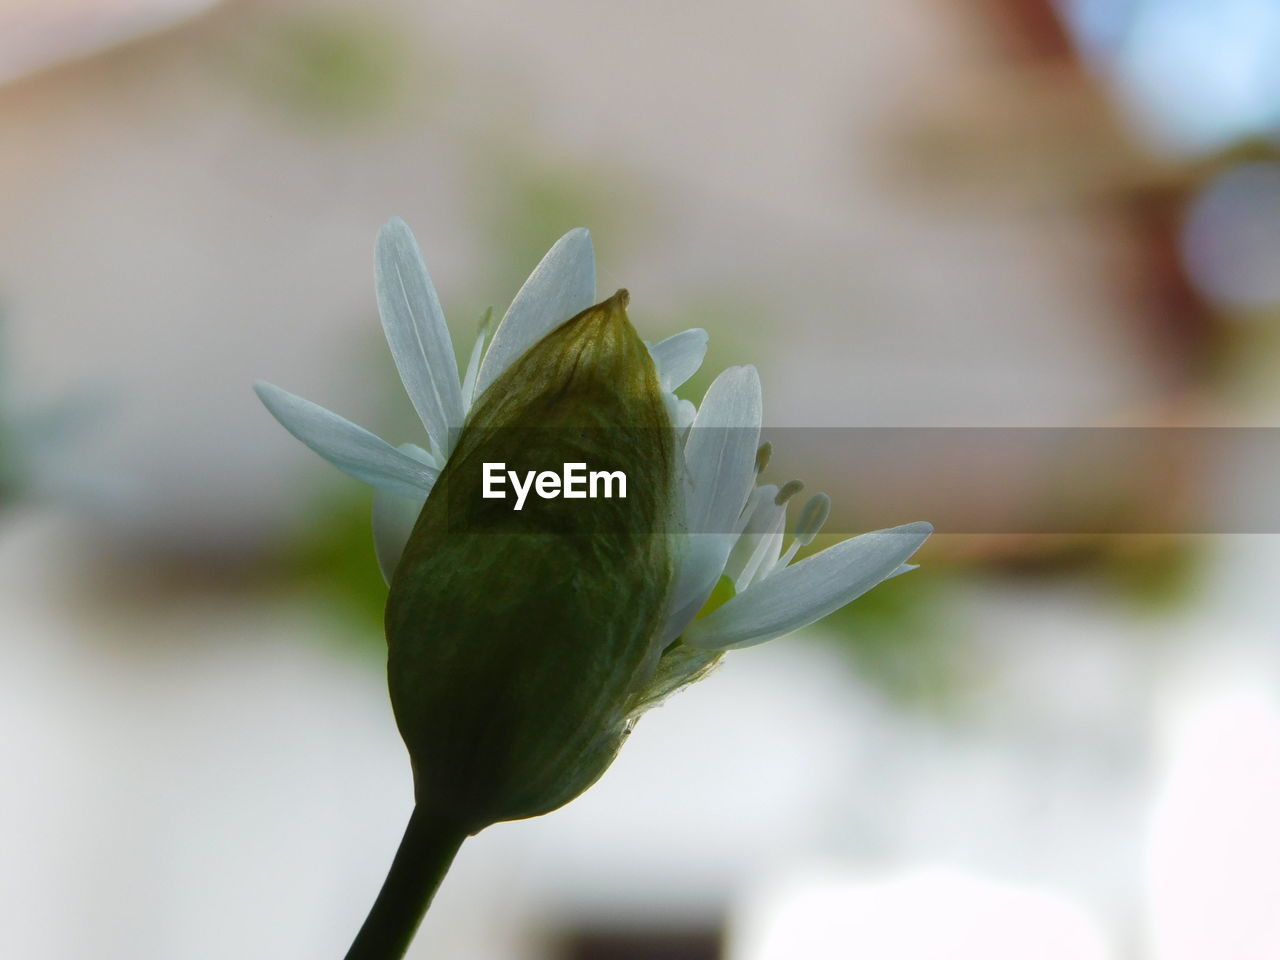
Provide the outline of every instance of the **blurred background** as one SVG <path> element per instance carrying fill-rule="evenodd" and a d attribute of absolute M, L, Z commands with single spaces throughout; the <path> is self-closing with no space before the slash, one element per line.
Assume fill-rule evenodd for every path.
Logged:
<path fill-rule="evenodd" d="M 260 376 L 343 413 L 395 442 L 419 439 L 376 322 L 370 267 L 376 228 L 393 213 L 412 224 L 461 343 L 490 305 L 501 311 L 544 250 L 570 226 L 593 229 L 602 291 L 629 287 L 634 322 L 652 340 L 696 324 L 711 331 L 709 363 L 685 392 L 695 399 L 724 365 L 758 363 L 776 444 L 772 481 L 798 476 L 833 494 L 842 531 L 914 521 L 838 468 L 855 450 L 787 449 L 786 427 L 1274 426 L 1280 410 L 1280 71 L 1280 8 L 1271 0 L 945 0 L 658 3 L 419 4 L 403 0 L 4 0 L 0 10 L 0 956 L 30 958 L 341 957 L 381 882 L 412 802 L 409 772 L 386 699 L 380 617 L 385 595 L 368 534 L 369 490 L 311 456 L 264 412 L 249 387 Z M 409 955 L 507 960 L 867 958 L 871 960 L 1260 960 L 1280 955 L 1280 538 L 1263 534 L 1053 533 L 1051 521 L 1022 534 L 940 533 L 918 554 L 922 567 L 802 634 L 733 655 L 713 677 L 647 716 L 603 782 L 565 809 L 535 821 L 495 826 L 465 845 Z M 1160 512 L 1171 490 L 1204 482 L 1194 471 L 1123 490 L 1068 464 L 1059 479 L 1100 511 Z M 955 485 L 999 502 L 1000 470 L 958 473 Z M 892 462 L 880 465 L 886 489 L 913 479 Z"/>

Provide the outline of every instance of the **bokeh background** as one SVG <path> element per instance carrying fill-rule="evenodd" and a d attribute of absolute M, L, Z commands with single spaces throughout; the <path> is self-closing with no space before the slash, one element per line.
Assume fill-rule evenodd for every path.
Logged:
<path fill-rule="evenodd" d="M 593 229 L 603 290 L 630 288 L 633 320 L 651 340 L 695 324 L 711 331 L 711 355 L 690 396 L 728 363 L 759 364 L 769 427 L 1273 426 L 1280 411 L 1280 11 L 1273 0 L 990 0 L 416 3 L 405 0 L 4 0 L 0 24 L 0 956 L 27 959 L 341 957 L 381 881 L 412 801 L 408 769 L 386 699 L 379 620 L 384 594 L 368 536 L 369 493 L 295 444 L 260 407 L 249 386 L 262 376 L 402 442 L 417 435 L 375 319 L 371 241 L 390 214 L 411 222 L 462 343 L 488 306 L 503 308 L 546 246 L 572 225 Z M 716 675 L 647 716 L 601 784 L 542 820 L 494 826 L 465 846 L 410 955 L 505 960 L 866 958 L 870 960 L 1270 960 L 1280 954 L 1280 540 L 1268 534 L 1054 535 L 937 535 L 918 556 L 924 567 L 802 634 L 731 656 Z M 774 480 L 800 476 L 834 495 L 845 530 L 909 521 L 812 451 L 791 460 L 779 441 Z M 1169 479 L 1122 492 L 1067 466 L 1061 481 L 1106 508 L 1159 509 Z M 955 480 L 1002 496 L 998 464 Z"/>

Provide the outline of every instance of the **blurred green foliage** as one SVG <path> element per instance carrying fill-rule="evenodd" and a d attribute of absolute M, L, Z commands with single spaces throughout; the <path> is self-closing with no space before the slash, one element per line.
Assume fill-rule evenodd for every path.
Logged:
<path fill-rule="evenodd" d="M 924 568 L 883 583 L 851 604 L 828 616 L 820 625 L 823 635 L 833 639 L 850 657 L 851 665 L 866 681 L 902 705 L 921 712 L 946 714 L 961 708 L 973 683 L 972 668 L 964 654 L 968 647 L 961 619 L 945 616 L 955 589 L 955 580 L 946 572 Z"/>
<path fill-rule="evenodd" d="M 392 115 L 406 90 L 411 54 L 403 33 L 390 23 L 359 12 L 327 11 L 289 17 L 266 30 L 240 52 L 245 75 L 251 87 L 266 99 L 278 102 L 296 116 L 330 123 L 363 121 Z"/>
<path fill-rule="evenodd" d="M 645 337 L 654 341 L 692 327 L 707 328 L 709 335 L 708 352 L 702 367 L 679 390 L 677 394 L 698 404 L 716 376 L 729 366 L 757 362 L 767 355 L 774 342 L 771 335 L 774 325 L 758 301 L 745 294 L 710 291 L 691 298 L 672 311 L 646 316 Z M 766 394 L 764 407 L 768 410 L 768 398 Z"/>
<path fill-rule="evenodd" d="M 921 569 L 883 584 L 822 621 L 823 635 L 835 639 L 862 677 L 902 705 L 920 711 L 950 715 L 982 691 L 981 663 L 974 659 L 972 639 L 964 623 L 962 596 L 974 587 L 969 577 L 983 571 L 995 572 L 1003 579 L 1028 583 L 1085 584 L 1103 598 L 1123 603 L 1136 613 L 1156 617 L 1173 615 L 1194 599 L 1205 554 L 1197 537 L 1123 535 L 1119 536 L 1039 538 L 1007 552 L 982 554 L 981 538 L 973 538 L 977 551 L 952 543 L 924 553 Z M 801 558 L 819 548 L 815 545 L 802 553 Z"/>
<path fill-rule="evenodd" d="M 1194 597 L 1201 578 L 1206 557 L 1196 538 L 1171 538 L 1159 538 L 1164 542 L 1142 549 L 1113 551 L 1100 565 L 1102 574 L 1115 585 L 1121 595 L 1139 609 L 1155 614 L 1173 612 L 1184 606 Z"/>
<path fill-rule="evenodd" d="M 336 632 L 350 639 L 352 643 L 377 656 L 385 655 L 382 621 L 387 591 L 375 558 L 371 528 L 372 493 L 366 485 L 344 479 L 314 497 L 303 514 L 310 520 L 282 550 L 279 565 L 291 585 L 311 597 L 332 616 L 339 628 Z"/>
<path fill-rule="evenodd" d="M 1205 557 L 1199 536 L 1125 534 L 1121 535 L 1043 538 L 1046 543 L 1038 550 L 1028 550 L 1020 556 L 1001 557 L 983 565 L 1012 578 L 1058 581 L 1065 580 L 1088 581 L 1105 594 L 1127 603 L 1136 611 L 1159 615 L 1176 611 L 1194 598 Z"/>

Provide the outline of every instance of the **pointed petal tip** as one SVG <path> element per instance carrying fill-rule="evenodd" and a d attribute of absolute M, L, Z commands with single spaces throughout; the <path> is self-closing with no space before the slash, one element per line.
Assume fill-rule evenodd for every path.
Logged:
<path fill-rule="evenodd" d="M 709 339 L 706 330 L 699 328 L 691 328 L 672 335 L 655 344 L 645 343 L 658 369 L 660 380 L 665 391 L 672 392 L 687 382 L 700 367 L 705 359 Z"/>
<path fill-rule="evenodd" d="M 412 232 L 405 221 L 396 215 L 389 219 L 379 228 L 375 243 L 375 259 L 385 255 L 386 249 L 398 242 L 403 242 L 407 238 L 410 242 L 414 242 Z"/>
<path fill-rule="evenodd" d="M 451 430 L 461 425 L 465 414 L 453 344 L 438 297 L 416 240 L 403 220 L 392 217 L 379 233 L 374 258 L 375 290 L 380 318 L 390 351 L 405 389 L 426 430 L 434 452 L 443 455 L 449 450 Z"/>
<path fill-rule="evenodd" d="M 253 389 L 259 400 L 273 412 L 276 405 L 283 404 L 294 399 L 298 399 L 295 395 L 272 383 L 261 379 L 256 379 L 253 383 Z"/>
<path fill-rule="evenodd" d="M 918 536 L 922 542 L 934 532 L 934 528 L 931 522 L 924 521 L 917 521 L 890 528 L 887 532 L 898 534 L 904 534 Z"/>
<path fill-rule="evenodd" d="M 379 234 L 385 234 L 394 231 L 404 231 L 409 232 L 409 228 L 405 220 L 396 214 L 387 219 L 380 229 Z"/>
<path fill-rule="evenodd" d="M 903 561 L 915 553 L 934 532 L 934 526 L 928 521 L 917 521 L 882 530 L 878 532 L 900 538 L 903 546 L 908 548 L 903 555 Z"/>
<path fill-rule="evenodd" d="M 759 427 L 762 417 L 762 386 L 757 368 L 751 364 L 727 367 L 713 382 L 704 399 L 704 404 L 714 391 L 721 390 L 735 397 L 738 401 L 747 405 L 751 412 L 751 421 L 748 425 Z"/>
<path fill-rule="evenodd" d="M 717 375 L 708 391 L 709 394 L 722 380 L 725 384 L 734 383 L 741 383 L 751 387 L 759 393 L 760 380 L 757 368 L 751 364 L 727 366 Z"/>
<path fill-rule="evenodd" d="M 583 254 L 590 255 L 594 261 L 594 254 L 593 239 L 589 230 L 584 227 L 576 227 L 569 230 L 559 237 L 552 245 L 548 252 L 557 248 L 576 248 Z"/>
<path fill-rule="evenodd" d="M 481 363 L 475 386 L 476 396 L 480 394 L 526 351 L 552 329 L 596 303 L 594 253 L 588 231 L 584 228 L 574 228 L 559 238 L 538 264 L 520 289 L 497 328 Z"/>
<path fill-rule="evenodd" d="M 426 496 L 440 471 L 421 459 L 397 450 L 373 433 L 318 405 L 275 386 L 258 381 L 259 395 L 268 410 L 290 434 L 345 473 L 361 481 L 406 497 Z"/>
<path fill-rule="evenodd" d="M 903 563 L 885 578 L 886 580 L 893 579 L 913 571 L 919 569 L 920 564 Z"/>
<path fill-rule="evenodd" d="M 396 248 L 407 248 L 420 259 L 422 255 L 416 238 L 406 221 L 398 216 L 393 216 L 380 227 L 374 246 L 375 260 L 375 271 L 385 270 L 388 264 L 384 258 L 393 256 Z"/>

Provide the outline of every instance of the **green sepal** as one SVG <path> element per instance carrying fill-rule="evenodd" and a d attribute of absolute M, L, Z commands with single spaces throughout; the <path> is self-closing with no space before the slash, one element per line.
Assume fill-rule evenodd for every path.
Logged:
<path fill-rule="evenodd" d="M 622 291 L 553 330 L 492 384 L 478 400 L 415 526 L 393 578 L 386 611 L 389 686 L 397 723 L 411 755 L 418 801 L 455 818 L 473 833 L 492 822 L 540 815 L 573 799 L 600 776 L 626 736 L 632 694 L 653 676 L 672 563 L 666 525 L 671 512 L 674 443 L 652 359 L 626 317 L 627 295 Z M 626 499 L 528 499 L 517 513 L 512 500 L 482 498 L 482 464 L 497 461 L 522 474 L 582 461 L 591 470 L 623 471 L 627 479 Z"/>

